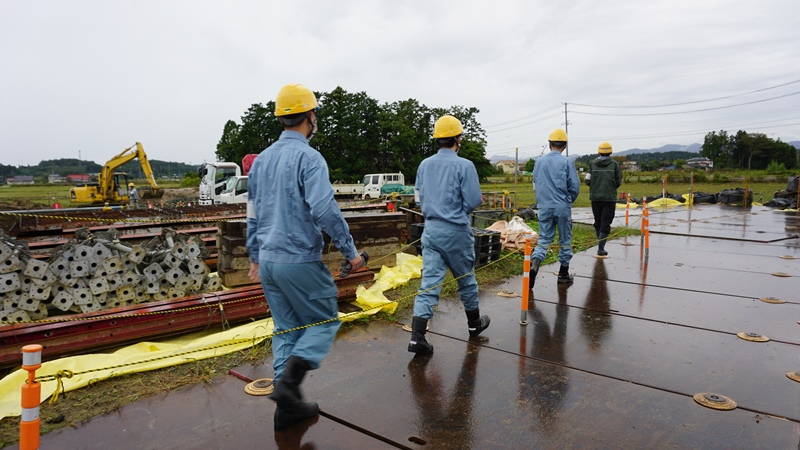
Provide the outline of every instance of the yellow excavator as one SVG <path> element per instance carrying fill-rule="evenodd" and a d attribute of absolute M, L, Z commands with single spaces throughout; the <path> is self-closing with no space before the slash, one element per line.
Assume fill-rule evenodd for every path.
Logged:
<path fill-rule="evenodd" d="M 84 183 L 71 188 L 70 193 L 71 203 L 98 203 L 121 204 L 129 202 L 129 186 L 132 184 L 126 173 L 116 171 L 120 166 L 134 159 L 138 159 L 150 186 L 150 190 L 142 189 L 138 191 L 140 199 L 150 199 L 162 197 L 164 193 L 163 189 L 158 187 L 151 167 L 141 143 L 137 142 L 132 146 L 127 148 L 107 162 L 103 167 L 97 182 Z"/>

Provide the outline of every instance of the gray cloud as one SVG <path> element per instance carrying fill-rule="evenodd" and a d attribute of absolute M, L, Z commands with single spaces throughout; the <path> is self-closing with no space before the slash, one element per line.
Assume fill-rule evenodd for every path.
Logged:
<path fill-rule="evenodd" d="M 799 79 L 800 30 L 795 23 L 800 7 L 796 0 L 639 2 L 630 0 L 580 1 L 345 1 L 268 2 L 243 0 L 220 3 L 208 1 L 71 2 L 10 0 L 4 3 L 0 23 L 3 99 L 0 103 L 0 163 L 33 165 L 42 159 L 79 156 L 101 163 L 135 141 L 142 141 L 151 158 L 198 163 L 212 158 L 225 121 L 239 118 L 252 103 L 269 101 L 286 82 L 301 82 L 320 92 L 340 86 L 349 91 L 363 91 L 382 102 L 414 98 L 431 107 L 476 106 L 489 137 L 488 154 L 510 154 L 518 147 L 523 157 L 537 155 L 550 130 L 564 125 L 563 103 L 628 107 L 691 102 L 746 93 Z M 768 91 L 711 102 L 665 108 L 617 109 L 569 106 L 571 153 L 593 153 L 599 140 L 612 140 L 619 149 L 700 142 L 707 131 L 723 129 L 762 132 L 785 141 L 800 140 L 800 95 L 713 111 L 684 112 L 750 102 L 800 91 L 800 83 Z M 681 112 L 657 116 L 594 115 Z"/>

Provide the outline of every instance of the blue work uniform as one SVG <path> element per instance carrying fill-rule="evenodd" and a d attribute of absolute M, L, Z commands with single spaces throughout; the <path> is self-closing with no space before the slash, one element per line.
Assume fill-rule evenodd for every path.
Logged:
<path fill-rule="evenodd" d="M 437 154 L 422 161 L 418 168 L 415 189 L 424 218 L 424 227 L 422 237 L 422 247 L 423 265 L 421 286 L 414 302 L 414 316 L 430 320 L 433 314 L 433 307 L 437 304 L 447 267 L 457 279 L 458 292 L 465 309 L 470 312 L 479 308 L 478 285 L 474 275 L 475 253 L 470 214 L 483 203 L 479 180 L 474 164 L 466 158 L 461 158 L 452 149 L 442 148 Z"/>
<path fill-rule="evenodd" d="M 272 339 L 273 365 L 276 380 L 280 378 L 287 359 L 293 354 L 307 362 L 311 369 L 317 369 L 331 348 L 340 324 L 338 317 L 337 290 L 330 272 L 321 261 L 323 242 L 322 230 L 330 236 L 334 244 L 348 260 L 354 259 L 358 254 L 347 224 L 334 198 L 326 162 L 319 152 L 309 146 L 306 137 L 296 131 L 284 131 L 276 142 L 256 157 L 249 173 L 247 213 L 247 247 L 251 262 L 259 264 L 259 275 L 272 316 L 275 334 Z M 336 319 L 323 324 L 296 329 L 330 319 Z"/>
<path fill-rule="evenodd" d="M 554 239 L 557 226 L 559 234 L 559 261 L 562 266 L 569 266 L 573 254 L 572 249 L 572 231 L 571 206 L 578 197 L 580 186 L 580 182 L 573 161 L 569 159 L 556 150 L 552 151 L 535 161 L 533 181 L 535 190 L 538 210 L 539 234 L 538 242 L 532 256 L 540 261 L 544 260 L 548 249 Z"/>

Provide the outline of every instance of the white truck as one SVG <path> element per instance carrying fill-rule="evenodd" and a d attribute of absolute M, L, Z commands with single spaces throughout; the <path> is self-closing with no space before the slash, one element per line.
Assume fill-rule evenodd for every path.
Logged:
<path fill-rule="evenodd" d="M 248 178 L 246 174 L 242 175 L 239 165 L 231 162 L 204 163 L 198 170 L 201 178 L 200 187 L 200 205 L 247 203 L 247 194 Z M 365 174 L 360 184 L 343 184 L 336 182 L 332 183 L 335 199 L 376 199 L 388 196 L 381 190 L 387 186 L 402 186 L 405 182 L 404 175 L 400 173 Z"/>
<path fill-rule="evenodd" d="M 198 172 L 200 176 L 199 201 L 199 205 L 210 205 L 222 203 L 232 203 L 221 201 L 220 196 L 225 189 L 229 180 L 233 177 L 242 177 L 241 169 L 238 164 L 230 162 L 216 162 L 214 163 L 205 163 L 199 167 Z"/>
<path fill-rule="evenodd" d="M 337 182 L 332 183 L 335 197 L 343 199 L 351 199 L 362 198 L 367 200 L 381 198 L 382 196 L 381 188 L 388 184 L 405 185 L 404 175 L 401 173 L 379 173 L 377 174 L 368 174 L 364 176 L 361 183 L 357 184 L 341 184 Z"/>
<path fill-rule="evenodd" d="M 229 178 L 223 190 L 219 195 L 218 200 L 218 204 L 243 204 L 247 202 L 248 182 L 248 176 L 244 175 L 242 176 L 234 176 Z"/>

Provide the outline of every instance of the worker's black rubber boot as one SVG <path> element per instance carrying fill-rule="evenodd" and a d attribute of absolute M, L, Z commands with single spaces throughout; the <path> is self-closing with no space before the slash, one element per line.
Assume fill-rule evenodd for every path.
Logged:
<path fill-rule="evenodd" d="M 470 337 L 475 337 L 479 335 L 484 330 L 489 327 L 490 323 L 490 318 L 486 315 L 481 316 L 479 310 L 480 309 L 476 309 L 472 311 L 465 311 L 466 313 L 468 324 L 468 329 Z"/>
<path fill-rule="evenodd" d="M 426 341 L 425 335 L 427 328 L 428 319 L 414 316 L 412 320 L 412 335 L 408 347 L 408 351 L 420 355 L 428 355 L 432 354 L 434 349 L 433 346 Z"/>
<path fill-rule="evenodd" d="M 572 276 L 569 272 L 569 266 L 567 266 L 561 265 L 560 268 L 557 281 L 559 283 L 572 283 L 574 279 L 573 274 Z"/>
<path fill-rule="evenodd" d="M 609 252 L 605 251 L 605 246 L 607 241 L 608 233 L 604 233 L 600 232 L 598 236 L 599 237 L 598 250 L 597 255 L 600 256 L 607 256 Z"/>
<path fill-rule="evenodd" d="M 531 262 L 531 266 L 529 276 L 529 289 L 533 289 L 535 282 L 536 277 L 538 273 L 541 262 L 538 258 L 532 258 Z"/>
<path fill-rule="evenodd" d="M 277 383 L 274 391 L 270 396 L 277 404 L 274 416 L 274 430 L 283 430 L 300 421 L 315 417 L 319 414 L 319 408 L 316 402 L 304 402 L 299 387 L 306 373 L 310 368 L 309 364 L 300 358 L 293 355 L 288 360 L 280 379 Z"/>

